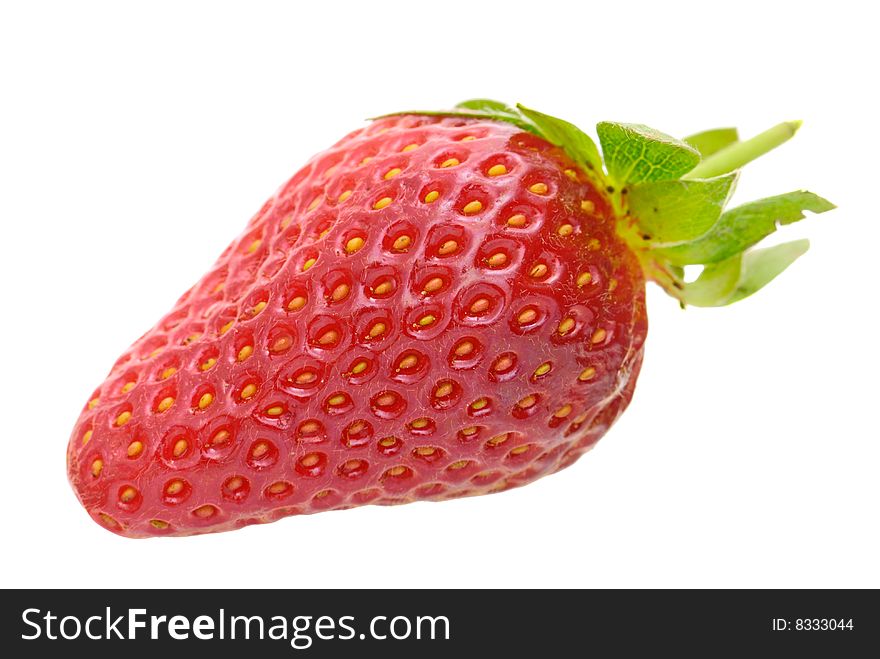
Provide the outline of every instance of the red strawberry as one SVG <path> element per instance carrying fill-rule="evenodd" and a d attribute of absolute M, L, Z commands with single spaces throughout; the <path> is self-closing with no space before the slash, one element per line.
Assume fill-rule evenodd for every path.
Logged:
<path fill-rule="evenodd" d="M 524 109 L 477 101 L 444 116 L 409 114 L 380 119 L 315 157 L 271 198 L 203 278 L 117 361 L 106 381 L 89 398 L 68 445 L 69 478 L 88 513 L 108 529 L 126 536 L 184 535 L 233 529 L 290 515 L 363 505 L 442 499 L 503 491 L 566 467 L 594 445 L 629 403 L 641 364 L 647 323 L 644 301 L 645 277 L 658 281 L 686 303 L 723 303 L 749 294 L 744 247 L 720 259 L 703 259 L 709 278 L 688 286 L 681 279 L 682 253 L 705 253 L 725 244 L 702 230 L 696 240 L 656 240 L 676 222 L 662 219 L 676 192 L 650 187 L 676 183 L 700 161 L 696 149 L 640 127 L 600 124 L 608 174 L 603 171 L 591 141 L 570 124 Z M 699 164 L 714 181 L 769 147 L 749 142 L 733 144 Z M 723 298 L 705 292 L 733 258 L 742 274 Z M 696 135 L 692 142 L 706 154 L 736 138 L 728 132 Z M 788 222 L 795 208 L 820 211 L 813 195 L 794 202 L 785 194 Z M 709 228 L 725 221 L 720 203 Z M 652 195 L 650 211 L 631 212 Z"/>

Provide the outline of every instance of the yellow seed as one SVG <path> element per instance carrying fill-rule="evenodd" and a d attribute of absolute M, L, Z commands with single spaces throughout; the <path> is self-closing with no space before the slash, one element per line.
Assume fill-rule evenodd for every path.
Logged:
<path fill-rule="evenodd" d="M 305 467 L 311 467 L 317 464 L 320 460 L 320 455 L 313 453 L 304 456 L 301 460 L 301 464 Z"/>
<path fill-rule="evenodd" d="M 576 281 L 578 287 L 582 287 L 589 283 L 592 279 L 592 274 L 588 272 L 584 272 L 579 274 Z"/>
<path fill-rule="evenodd" d="M 135 386 L 137 382 L 131 381 L 130 381 L 123 385 L 124 386 L 120 389 L 122 394 L 126 394 L 132 390 Z"/>
<path fill-rule="evenodd" d="M 427 282 L 424 286 L 423 290 L 423 294 L 433 293 L 443 288 L 444 283 L 442 279 L 438 277 L 434 277 Z"/>
<path fill-rule="evenodd" d="M 209 518 L 215 515 L 216 511 L 215 507 L 209 504 L 201 506 L 193 511 L 194 515 L 201 518 Z"/>
<path fill-rule="evenodd" d="M 350 287 L 346 284 L 343 283 L 336 286 L 333 290 L 331 294 L 331 298 L 334 302 L 338 302 L 346 298 L 350 291 Z"/>
<path fill-rule="evenodd" d="M 563 418 L 569 415 L 572 410 L 572 405 L 566 404 L 554 413 L 554 417 L 559 418 Z"/>
<path fill-rule="evenodd" d="M 82 445 L 86 445 L 89 442 L 93 435 L 93 430 L 90 429 L 85 432 L 82 437 Z"/>
<path fill-rule="evenodd" d="M 566 223 L 559 227 L 557 231 L 558 235 L 562 237 L 566 237 L 570 235 L 574 232 L 574 227 L 570 224 Z"/>
<path fill-rule="evenodd" d="M 216 358 L 209 358 L 199 366 L 202 371 L 206 371 L 213 367 L 216 363 Z"/>
<path fill-rule="evenodd" d="M 376 400 L 376 405 L 380 407 L 387 407 L 392 405 L 396 402 L 397 398 L 395 394 L 391 393 L 386 393 L 379 396 Z"/>
<path fill-rule="evenodd" d="M 289 216 L 284 217 L 280 223 L 279 226 L 281 230 L 284 230 L 291 224 L 293 217 L 292 215 L 287 215 Z"/>
<path fill-rule="evenodd" d="M 371 288 L 371 293 L 375 295 L 384 295 L 390 292 L 393 288 L 393 283 L 389 280 L 384 280 L 373 288 Z"/>
<path fill-rule="evenodd" d="M 178 480 L 174 480 L 167 485 L 165 492 L 169 495 L 175 495 L 179 493 L 184 489 L 184 485 L 183 481 Z"/>
<path fill-rule="evenodd" d="M 380 210 L 388 206 L 393 201 L 391 197 L 384 197 L 376 201 L 373 205 L 373 210 Z"/>
<path fill-rule="evenodd" d="M 396 466 L 388 470 L 387 474 L 393 477 L 399 476 L 406 472 L 406 467 L 402 466 Z"/>
<path fill-rule="evenodd" d="M 435 395 L 436 397 L 441 398 L 448 396 L 453 392 L 453 385 L 448 382 L 444 382 L 439 385 L 436 390 Z"/>
<path fill-rule="evenodd" d="M 521 214 L 516 214 L 507 219 L 507 225 L 511 227 L 518 228 L 525 226 L 526 222 L 526 217 Z"/>
<path fill-rule="evenodd" d="M 505 355 L 497 359 L 494 363 L 492 367 L 494 371 L 499 372 L 503 372 L 511 368 L 514 363 L 511 357 Z"/>
<path fill-rule="evenodd" d="M 476 426 L 472 426 L 464 428 L 460 432 L 461 434 L 465 436 L 470 436 L 476 434 L 478 430 Z"/>
<path fill-rule="evenodd" d="M 460 164 L 459 160 L 455 158 L 449 158 L 443 162 L 440 166 L 442 168 L 447 168 L 456 166 Z"/>
<path fill-rule="evenodd" d="M 195 333 L 190 335 L 184 339 L 183 344 L 186 345 L 190 344 L 196 341 L 201 337 L 201 333 Z"/>
<path fill-rule="evenodd" d="M 471 135 L 467 135 L 467 136 L 461 138 L 459 141 L 464 142 L 472 141 L 476 139 L 476 136 Z"/>
<path fill-rule="evenodd" d="M 127 449 L 127 453 L 128 457 L 132 458 L 136 457 L 142 453 L 144 446 L 142 442 L 138 440 L 133 440 L 129 445 Z"/>
<path fill-rule="evenodd" d="M 486 259 L 486 263 L 491 267 L 500 267 L 506 264 L 508 259 L 507 255 L 502 252 L 496 252 Z"/>
<path fill-rule="evenodd" d="M 294 341 L 289 334 L 283 334 L 275 339 L 270 348 L 270 352 L 277 353 L 283 352 L 289 349 Z"/>
<path fill-rule="evenodd" d="M 601 243 L 597 238 L 593 238 L 588 241 L 587 245 L 587 249 L 591 251 L 598 251 L 601 247 Z"/>
<path fill-rule="evenodd" d="M 229 439 L 230 435 L 229 431 L 222 429 L 217 431 L 211 439 L 211 445 L 224 444 Z"/>
<path fill-rule="evenodd" d="M 517 407 L 522 409 L 526 409 L 533 406 L 536 402 L 536 397 L 533 395 L 528 395 L 517 402 Z"/>
<path fill-rule="evenodd" d="M 320 491 L 314 495 L 314 499 L 320 499 L 324 498 L 328 496 L 332 493 L 332 490 L 326 489 L 321 491 Z"/>
<path fill-rule="evenodd" d="M 368 156 L 366 157 L 365 157 L 360 161 L 359 165 L 364 165 L 368 163 L 372 160 L 372 157 Z"/>
<path fill-rule="evenodd" d="M 265 309 L 267 305 L 267 301 L 260 301 L 252 308 L 251 313 L 252 316 L 255 316 Z"/>
<path fill-rule="evenodd" d="M 385 437 L 379 441 L 379 444 L 384 447 L 394 446 L 397 442 L 396 438 L 392 437 Z"/>
<path fill-rule="evenodd" d="M 535 369 L 534 374 L 535 377 L 540 377 L 546 374 L 550 371 L 552 367 L 549 362 L 545 362 Z"/>
<path fill-rule="evenodd" d="M 477 411 L 484 408 L 488 405 L 488 400 L 485 398 L 481 398 L 470 404 L 471 409 Z"/>
<path fill-rule="evenodd" d="M 584 369 L 578 376 L 578 380 L 583 381 L 587 381 L 593 378 L 596 373 L 596 369 L 591 366 Z"/>
<path fill-rule="evenodd" d="M 267 416 L 274 417 L 280 416 L 284 413 L 284 409 L 281 405 L 277 405 L 269 408 L 265 412 Z"/>
<path fill-rule="evenodd" d="M 597 344 L 602 343 L 606 339 L 607 331 L 603 328 L 599 328 L 595 330 L 591 337 L 591 344 Z"/>
<path fill-rule="evenodd" d="M 504 433 L 495 436 L 488 440 L 487 444 L 493 447 L 500 445 L 506 442 L 509 438 L 509 433 Z"/>
<path fill-rule="evenodd" d="M 345 248 L 346 252 L 350 254 L 358 251 L 363 247 L 365 242 L 363 238 L 359 236 L 355 236 L 347 241 Z"/>
<path fill-rule="evenodd" d="M 524 445 L 522 446 L 516 447 L 510 451 L 511 455 L 519 455 L 529 450 L 530 446 L 528 445 Z"/>
<path fill-rule="evenodd" d="M 177 368 L 173 367 L 167 367 L 162 373 L 160 377 L 164 380 L 169 378 L 177 372 Z"/>
<path fill-rule="evenodd" d="M 582 200 L 580 206 L 581 210 L 588 213 L 591 213 L 595 211 L 595 205 L 593 201 L 589 200 Z"/>
<path fill-rule="evenodd" d="M 432 447 L 419 447 L 415 450 L 417 454 L 423 456 L 428 456 L 432 455 L 436 453 L 436 448 Z"/>
<path fill-rule="evenodd" d="M 411 422 L 411 427 L 417 429 L 421 429 L 427 427 L 429 424 L 429 420 L 426 418 L 420 418 Z"/>
<path fill-rule="evenodd" d="M 87 406 L 89 410 L 93 409 L 97 406 L 99 402 L 99 398 L 96 398 L 89 400 Z"/>
<path fill-rule="evenodd" d="M 520 325 L 531 323 L 537 318 L 537 312 L 533 309 L 526 309 L 519 314 L 517 319 Z"/>
<path fill-rule="evenodd" d="M 302 296 L 296 296 L 287 304 L 287 309 L 291 311 L 297 311 L 303 308 L 308 300 Z"/>
<path fill-rule="evenodd" d="M 559 323 L 557 330 L 560 335 L 564 335 L 573 329 L 575 325 L 574 319 L 567 317 Z"/>
<path fill-rule="evenodd" d="M 244 361 L 250 357 L 253 353 L 253 347 L 249 345 L 244 345 L 240 350 L 237 357 L 238 361 L 240 362 Z"/>
<path fill-rule="evenodd" d="M 434 190 L 427 193 L 424 199 L 424 203 L 432 203 L 438 199 L 440 195 L 439 191 Z"/>
<path fill-rule="evenodd" d="M 613 278 L 609 280 L 608 286 L 608 290 L 609 292 L 613 292 L 617 287 L 619 283 L 617 279 Z"/>
<path fill-rule="evenodd" d="M 474 200 L 469 202 L 463 207 L 462 212 L 465 214 L 474 214 L 479 212 L 482 210 L 483 206 L 481 202 L 477 200 Z"/>
<path fill-rule="evenodd" d="M 302 271 L 304 272 L 308 270 L 316 263 L 317 259 L 313 257 L 305 261 L 302 266 Z"/>
<path fill-rule="evenodd" d="M 168 528 L 169 524 L 168 522 L 161 520 L 155 519 L 150 521 L 151 526 L 157 529 L 162 530 Z"/>
<path fill-rule="evenodd" d="M 421 317 L 418 321 L 418 325 L 422 327 L 428 326 L 434 323 L 436 320 L 435 316 L 430 314 Z"/>
<path fill-rule="evenodd" d="M 336 343 L 339 338 L 339 333 L 335 330 L 328 330 L 321 335 L 318 339 L 318 343 L 321 345 L 332 345 Z"/>
<path fill-rule="evenodd" d="M 351 190 L 346 190 L 341 193 L 337 199 L 337 203 L 341 203 L 345 201 L 351 196 L 352 192 Z"/>
<path fill-rule="evenodd" d="M 383 322 L 378 322 L 373 325 L 370 330 L 368 334 L 370 339 L 374 339 L 383 334 L 386 330 L 386 326 Z"/>
<path fill-rule="evenodd" d="M 458 249 L 458 243 L 454 240 L 446 240 L 440 247 L 438 251 L 439 255 L 445 255 L 450 254 L 454 252 Z"/>
<path fill-rule="evenodd" d="M 313 382 L 317 379 L 317 375 L 312 371 L 305 371 L 297 376 L 294 381 L 298 384 L 308 384 Z"/>
<path fill-rule="evenodd" d="M 223 290 L 225 286 L 225 282 L 220 282 L 213 288 L 212 293 L 216 294 Z"/>
<path fill-rule="evenodd" d="M 268 453 L 270 449 L 269 445 L 265 442 L 257 442 L 253 447 L 251 451 L 252 458 L 259 458 Z"/>
<path fill-rule="evenodd" d="M 240 394 L 240 397 L 245 400 L 250 398 L 256 393 L 257 387 L 252 383 L 245 385 Z"/>
<path fill-rule="evenodd" d="M 588 418 L 588 413 L 584 412 L 573 419 L 572 423 L 579 424 L 586 420 L 587 416 Z"/>
<path fill-rule="evenodd" d="M 387 172 L 386 172 L 383 178 L 386 180 L 388 180 L 400 174 L 401 170 L 402 169 L 394 167 Z"/>
<path fill-rule="evenodd" d="M 206 392 L 200 398 L 198 404 L 199 409 L 205 410 L 207 407 L 211 405 L 214 399 L 213 394 Z"/>
<path fill-rule="evenodd" d="M 572 169 L 566 169 L 565 168 L 564 173 L 569 179 L 573 180 L 577 180 L 577 173 Z"/>
<path fill-rule="evenodd" d="M 542 195 L 546 194 L 548 191 L 548 186 L 542 182 L 532 184 L 529 188 L 529 191 L 535 194 Z"/>
<path fill-rule="evenodd" d="M 129 422 L 132 417 L 132 413 L 129 411 L 122 411 L 117 417 L 115 421 L 115 425 L 119 427 L 123 426 Z"/>
<path fill-rule="evenodd" d="M 315 198 L 314 198 L 307 208 L 307 211 L 311 211 L 315 209 L 319 205 L 321 200 L 320 196 L 319 196 Z"/>
<path fill-rule="evenodd" d="M 94 477 L 98 477 L 101 473 L 103 469 L 103 461 L 99 458 L 93 461 L 91 465 L 91 472 Z"/>
<path fill-rule="evenodd" d="M 288 483 L 278 481 L 270 485 L 268 489 L 270 493 L 275 494 L 279 494 L 285 492 L 288 488 Z"/>
<path fill-rule="evenodd" d="M 461 460 L 453 463 L 449 465 L 448 470 L 458 470 L 466 467 L 470 464 L 470 460 Z"/>
<path fill-rule="evenodd" d="M 225 488 L 228 490 L 233 492 L 241 488 L 243 484 L 242 478 L 238 477 L 234 477 L 225 483 Z"/>
<path fill-rule="evenodd" d="M 395 240 L 393 244 L 393 249 L 400 251 L 404 250 L 411 245 L 412 241 L 410 235 L 402 235 Z"/>
<path fill-rule="evenodd" d="M 484 312 L 488 309 L 490 305 L 489 301 L 485 298 L 480 298 L 473 303 L 470 307 L 470 312 L 475 314 Z"/>
<path fill-rule="evenodd" d="M 473 352 L 475 347 L 472 341 L 465 340 L 456 345 L 454 351 L 457 356 L 462 357 L 467 355 Z"/>
<path fill-rule="evenodd" d="M 262 241 L 260 239 L 256 239 L 250 244 L 246 250 L 248 254 L 252 254 L 258 250 L 260 246 Z"/>
<path fill-rule="evenodd" d="M 160 347 L 152 351 L 149 355 L 150 358 L 153 358 L 157 356 L 163 352 L 164 348 Z"/>
<path fill-rule="evenodd" d="M 119 496 L 120 501 L 123 503 L 128 503 L 135 499 L 138 493 L 136 489 L 129 486 L 122 490 Z"/>
<path fill-rule="evenodd" d="M 544 277 L 547 273 L 548 269 L 546 265 L 542 263 L 539 263 L 534 266 L 529 273 L 531 277 L 538 278 Z"/>
<path fill-rule="evenodd" d="M 333 406 L 338 406 L 343 405 L 346 401 L 346 396 L 342 394 L 336 394 L 328 399 L 328 405 Z"/>
<path fill-rule="evenodd" d="M 489 168 L 487 172 L 488 176 L 493 177 L 500 176 L 506 174 L 508 170 L 503 164 L 496 164 Z"/>
<path fill-rule="evenodd" d="M 409 152 L 419 148 L 420 145 L 417 143 L 412 143 L 407 145 L 401 149 L 401 152 Z"/>
<path fill-rule="evenodd" d="M 357 363 L 352 367 L 351 372 L 356 375 L 361 373 L 366 370 L 368 366 L 367 362 L 362 360 Z"/>
<path fill-rule="evenodd" d="M 176 441 L 173 447 L 172 452 L 174 457 L 178 458 L 184 455 L 187 451 L 189 447 L 189 444 L 187 440 L 181 438 Z"/>
<path fill-rule="evenodd" d="M 229 331 L 234 324 L 235 320 L 230 320 L 221 327 L 218 334 L 222 335 Z"/>

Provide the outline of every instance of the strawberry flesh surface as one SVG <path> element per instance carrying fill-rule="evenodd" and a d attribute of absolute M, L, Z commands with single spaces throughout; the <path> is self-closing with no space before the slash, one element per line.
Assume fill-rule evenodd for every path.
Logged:
<path fill-rule="evenodd" d="M 616 220 L 604 194 L 556 146 L 506 123 L 446 117 L 403 116 L 377 120 L 314 158 L 271 198 L 203 278 L 117 361 L 106 381 L 92 395 L 75 426 L 68 448 L 68 476 L 84 508 L 104 528 L 132 538 L 229 530 L 293 515 L 364 505 L 443 499 L 503 491 L 564 468 L 593 446 L 628 405 L 639 370 L 647 326 L 643 273 L 636 257 L 616 232 Z"/>

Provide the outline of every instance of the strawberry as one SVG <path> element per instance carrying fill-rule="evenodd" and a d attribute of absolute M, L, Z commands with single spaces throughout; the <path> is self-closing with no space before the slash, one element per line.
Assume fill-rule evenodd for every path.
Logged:
<path fill-rule="evenodd" d="M 655 280 L 683 304 L 727 304 L 753 293 L 805 250 L 803 241 L 758 251 L 749 248 L 778 226 L 833 207 L 812 193 L 794 192 L 723 211 L 741 165 L 789 138 L 796 126 L 786 123 L 743 143 L 731 129 L 707 131 L 682 142 L 642 126 L 607 123 L 598 125 L 605 165 L 591 139 L 571 124 L 525 108 L 474 100 L 443 113 L 407 113 L 379 118 L 312 159 L 266 203 L 203 278 L 117 360 L 105 382 L 94 391 L 75 426 L 67 450 L 69 478 L 83 506 L 98 523 L 122 536 L 145 537 L 222 531 L 293 515 L 363 505 L 442 499 L 504 491 L 566 467 L 591 448 L 628 406 L 642 362 L 646 332 L 645 281 Z M 683 265 L 703 264 L 703 273 L 694 283 L 683 280 Z"/>

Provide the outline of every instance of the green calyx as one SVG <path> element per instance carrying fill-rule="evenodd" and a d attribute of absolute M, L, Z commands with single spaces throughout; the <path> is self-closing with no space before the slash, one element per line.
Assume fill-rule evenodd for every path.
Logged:
<path fill-rule="evenodd" d="M 805 212 L 817 214 L 836 208 L 832 203 L 806 190 L 785 193 L 726 209 L 742 167 L 793 137 L 801 122 L 783 122 L 748 140 L 741 141 L 735 128 L 712 129 L 679 140 L 643 125 L 605 122 L 596 125 L 602 155 L 591 137 L 571 123 L 519 105 L 513 107 L 497 101 L 478 99 L 460 103 L 451 111 L 394 113 L 478 118 L 511 123 L 560 147 L 610 199 L 618 218 L 618 231 L 639 256 L 647 277 L 655 281 L 684 306 L 722 306 L 741 300 L 762 288 L 808 250 L 809 242 L 802 239 L 762 249 L 753 247 L 779 227 L 805 218 Z M 684 280 L 685 265 L 703 265 L 699 278 L 689 282 Z"/>

